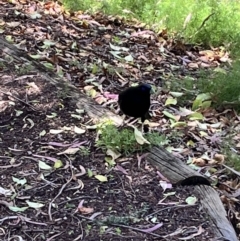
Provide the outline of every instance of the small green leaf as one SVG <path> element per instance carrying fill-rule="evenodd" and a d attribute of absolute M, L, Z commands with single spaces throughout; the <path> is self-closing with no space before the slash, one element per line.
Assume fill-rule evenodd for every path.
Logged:
<path fill-rule="evenodd" d="M 116 165 L 116 162 L 114 161 L 115 160 L 110 157 L 105 157 L 105 161 L 112 167 Z"/>
<path fill-rule="evenodd" d="M 197 112 L 190 114 L 189 117 L 190 120 L 203 120 L 204 118 L 204 117 L 201 113 Z"/>
<path fill-rule="evenodd" d="M 185 122 L 172 122 L 171 124 L 171 128 L 176 127 L 180 127 L 183 126 L 181 127 L 187 126 L 187 123 Z"/>
<path fill-rule="evenodd" d="M 29 208 L 27 207 L 23 207 L 19 208 L 21 207 L 12 206 L 8 206 L 9 209 L 14 212 L 23 212 L 27 209 Z"/>
<path fill-rule="evenodd" d="M 212 101 L 204 101 L 202 104 L 202 108 L 209 108 L 211 105 Z"/>
<path fill-rule="evenodd" d="M 52 167 L 48 165 L 44 162 L 43 161 L 39 161 L 39 168 L 45 170 L 51 170 L 52 168 Z"/>
<path fill-rule="evenodd" d="M 21 179 L 20 179 L 13 177 L 12 176 L 13 181 L 18 184 L 21 185 L 23 185 L 27 183 L 27 180 L 25 178 Z"/>
<path fill-rule="evenodd" d="M 50 40 L 46 39 L 43 41 L 44 45 L 49 46 L 54 46 L 56 43 Z"/>
<path fill-rule="evenodd" d="M 13 43 L 14 41 L 11 35 L 6 35 L 5 37 L 8 42 Z"/>
<path fill-rule="evenodd" d="M 29 207 L 36 209 L 38 209 L 46 205 L 40 203 L 27 201 L 25 202 L 27 203 Z"/>
<path fill-rule="evenodd" d="M 117 46 L 110 43 L 109 44 L 112 50 L 119 51 L 121 50 L 127 52 L 129 49 L 125 47 Z"/>
<path fill-rule="evenodd" d="M 71 114 L 71 117 L 75 118 L 79 120 L 81 120 L 83 117 L 79 115 L 73 114 Z"/>
<path fill-rule="evenodd" d="M 192 140 L 190 140 L 187 142 L 187 146 L 193 147 L 195 144 Z"/>
<path fill-rule="evenodd" d="M 171 96 L 178 98 L 176 97 L 180 97 L 184 94 L 181 92 L 169 92 L 169 94 L 173 95 Z"/>
<path fill-rule="evenodd" d="M 102 175 L 95 175 L 95 178 L 99 180 L 101 182 L 107 182 L 107 177 Z"/>
<path fill-rule="evenodd" d="M 50 134 L 59 134 L 63 132 L 65 130 L 57 130 L 51 129 L 50 132 Z"/>
<path fill-rule="evenodd" d="M 52 64 L 48 62 L 42 62 L 45 67 L 49 69 L 53 70 L 54 68 L 53 64 Z"/>
<path fill-rule="evenodd" d="M 176 105 L 177 104 L 177 100 L 173 98 L 168 98 L 165 103 L 165 106 L 170 105 Z"/>
<path fill-rule="evenodd" d="M 46 135 L 46 131 L 44 130 L 40 132 L 39 136 L 45 136 Z"/>
<path fill-rule="evenodd" d="M 29 55 L 34 59 L 40 59 L 41 57 L 41 55 Z"/>
<path fill-rule="evenodd" d="M 63 164 L 61 160 L 57 160 L 54 165 L 54 168 L 57 169 L 63 166 Z"/>
<path fill-rule="evenodd" d="M 93 175 L 93 173 L 91 169 L 89 169 L 87 170 L 88 176 L 88 177 L 92 177 Z"/>
<path fill-rule="evenodd" d="M 201 102 L 211 99 L 211 97 L 210 93 L 201 93 L 203 94 L 199 94 L 196 98 L 197 100 L 201 100 Z"/>
<path fill-rule="evenodd" d="M 31 124 L 30 129 L 34 126 L 34 123 L 32 119 L 28 118 L 25 120 L 27 121 Z"/>
<path fill-rule="evenodd" d="M 16 115 L 17 117 L 21 115 L 23 112 L 24 111 L 16 110 Z"/>
<path fill-rule="evenodd" d="M 197 198 L 193 196 L 188 197 L 186 200 L 185 200 L 187 204 L 192 205 L 193 205 L 197 202 Z"/>
<path fill-rule="evenodd" d="M 78 134 L 82 134 L 86 132 L 87 131 L 76 126 L 74 126 L 74 132 Z"/>
<path fill-rule="evenodd" d="M 118 51 L 109 51 L 113 56 L 119 59 L 122 59 L 122 57 L 118 55 L 122 53 Z"/>
<path fill-rule="evenodd" d="M 124 58 L 127 62 L 133 62 L 134 59 L 133 59 L 132 55 L 129 55 Z"/>
<path fill-rule="evenodd" d="M 122 155 L 116 151 L 114 151 L 110 149 L 108 149 L 106 153 L 108 156 L 111 156 L 111 159 L 114 161 Z"/>
<path fill-rule="evenodd" d="M 199 133 L 201 137 L 208 136 L 208 134 L 207 133 L 203 131 L 199 131 Z"/>
<path fill-rule="evenodd" d="M 51 119 L 56 117 L 57 115 L 57 113 L 51 113 L 51 115 L 46 115 L 47 118 Z"/>
<path fill-rule="evenodd" d="M 137 142 L 141 145 L 145 144 L 143 143 L 150 144 L 150 142 L 144 138 L 142 132 L 139 131 L 136 127 L 132 126 L 134 129 L 134 134 Z"/>
<path fill-rule="evenodd" d="M 174 120 L 175 122 L 175 117 L 170 113 L 168 111 L 164 111 L 162 112 L 165 116 L 169 117 L 169 118 Z"/>
<path fill-rule="evenodd" d="M 195 110 L 201 107 L 202 101 L 199 99 L 195 99 L 193 102 L 192 106 L 192 110 Z"/>

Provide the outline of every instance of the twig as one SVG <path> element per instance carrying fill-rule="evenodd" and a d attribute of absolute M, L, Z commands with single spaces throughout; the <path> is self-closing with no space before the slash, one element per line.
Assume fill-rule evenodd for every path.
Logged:
<path fill-rule="evenodd" d="M 36 109 L 33 107 L 33 106 L 22 100 L 15 96 L 10 93 L 7 93 L 1 90 L 0 91 L 0 92 L 15 99 L 28 106 L 33 110 L 39 112 L 41 111 Z"/>
<path fill-rule="evenodd" d="M 205 24 L 215 13 L 214 11 L 213 13 L 212 13 L 204 19 L 202 23 L 195 33 L 191 36 L 190 35 L 190 39 L 194 36 L 203 28 Z"/>
<path fill-rule="evenodd" d="M 224 164 L 221 165 L 223 166 L 231 171 L 237 175 L 240 176 L 240 172 L 239 172 L 228 166 Z"/>
<path fill-rule="evenodd" d="M 1 219 L 0 218 L 0 223 L 1 225 L 4 221 L 14 219 L 18 219 L 18 216 L 9 216 L 5 217 Z"/>
<path fill-rule="evenodd" d="M 154 233 L 148 232 L 146 232 L 143 230 L 129 226 L 124 225 L 120 224 L 111 224 L 109 225 L 120 227 L 129 229 L 140 232 L 147 234 L 149 234 L 156 237 L 166 239 L 162 236 Z"/>
<path fill-rule="evenodd" d="M 63 232 L 61 232 L 57 234 L 54 235 L 46 240 L 47 241 L 51 241 L 51 240 L 65 232 L 64 230 Z"/>
<path fill-rule="evenodd" d="M 78 195 L 78 197 L 63 201 L 57 204 L 59 205 L 57 206 L 67 203 L 77 200 L 79 200 L 80 198 L 83 199 L 87 198 L 91 199 L 95 199 L 93 198 L 98 199 L 99 199 L 99 197 L 91 196 L 83 196 L 79 197 Z"/>
<path fill-rule="evenodd" d="M 198 33 L 201 29 L 210 18 L 211 17 L 216 13 L 214 12 L 212 13 L 204 19 L 201 25 L 198 29 L 197 31 Z"/>
<path fill-rule="evenodd" d="M 190 205 L 186 204 L 188 205 L 184 205 L 170 206 L 166 207 L 156 211 L 146 216 L 147 217 L 151 216 L 165 210 L 170 209 L 178 209 L 183 208 L 196 206 L 197 204 Z"/>
<path fill-rule="evenodd" d="M 67 185 L 71 182 L 73 178 L 73 174 L 72 165 L 71 161 L 69 160 L 70 162 L 71 176 L 69 180 L 62 186 L 58 193 L 52 200 L 49 204 L 48 211 L 48 213 L 50 221 L 52 221 L 52 215 L 51 211 L 52 203 L 60 196 Z"/>

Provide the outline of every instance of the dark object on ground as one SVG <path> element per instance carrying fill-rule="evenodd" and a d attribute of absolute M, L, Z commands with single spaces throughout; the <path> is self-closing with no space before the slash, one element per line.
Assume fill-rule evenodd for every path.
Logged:
<path fill-rule="evenodd" d="M 118 102 L 121 110 L 124 114 L 129 116 L 132 117 L 138 118 L 140 117 L 142 122 L 146 121 L 144 120 L 150 118 L 149 111 L 148 113 L 150 106 L 150 98 L 151 86 L 147 84 L 141 84 L 138 86 L 134 87 L 130 87 L 120 93 L 119 96 Z"/>
<path fill-rule="evenodd" d="M 143 132 L 145 133 L 149 132 L 149 125 L 143 125 Z"/>
<path fill-rule="evenodd" d="M 183 180 L 178 184 L 181 184 L 182 186 L 197 185 L 206 185 L 210 186 L 211 185 L 209 181 L 209 180 L 206 179 L 206 178 L 199 176 L 192 176 L 190 177 L 189 177 Z"/>

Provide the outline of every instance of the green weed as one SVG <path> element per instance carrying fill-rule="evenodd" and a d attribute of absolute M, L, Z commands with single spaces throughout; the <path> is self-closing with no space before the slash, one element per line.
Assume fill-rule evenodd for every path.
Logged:
<path fill-rule="evenodd" d="M 240 68 L 239 70 L 240 61 L 236 61 L 231 68 L 217 68 L 213 71 L 200 72 L 198 78 L 187 77 L 181 80 L 177 79 L 173 79 L 167 83 L 167 87 L 172 91 L 184 92 L 183 96 L 178 98 L 178 104 L 182 106 L 185 105 L 190 106 L 198 94 L 205 93 L 209 93 L 211 97 L 212 106 L 220 109 L 233 108 L 237 111 L 240 111 Z"/>
<path fill-rule="evenodd" d="M 233 138 L 236 134 L 237 130 L 234 129 L 236 128 L 230 128 L 229 133 L 227 136 L 223 141 L 221 145 L 222 149 L 221 147 L 222 152 L 226 157 L 226 159 L 225 164 L 231 167 L 237 171 L 240 171 L 240 157 L 238 153 L 234 151 L 234 147 L 236 146 L 236 142 L 232 140 L 234 139 Z"/>
<path fill-rule="evenodd" d="M 79 150 L 82 156 L 89 156 L 90 155 L 90 151 L 89 148 L 82 146 L 80 146 Z"/>
<path fill-rule="evenodd" d="M 168 0 L 62 0 L 62 1 L 66 7 L 72 10 L 87 10 L 91 12 L 101 11 L 106 14 L 111 14 L 124 16 L 129 19 L 136 18 L 156 30 L 167 29 L 169 33 L 178 33 L 179 38 L 183 37 L 187 42 L 196 43 L 200 43 L 206 45 L 218 45 L 231 44 L 239 47 L 240 39 L 240 34 L 238 30 L 240 27 L 240 2 L 237 0 L 175 0 L 176 1 Z"/>
<path fill-rule="evenodd" d="M 135 152 L 143 152 L 143 151 L 148 149 L 151 145 L 155 145 L 160 146 L 158 145 L 166 144 L 167 142 L 166 138 L 165 138 L 157 133 L 149 133 L 143 136 L 152 144 L 150 145 L 146 145 L 148 144 L 142 145 L 138 144 L 135 138 L 133 129 L 129 129 L 125 128 L 121 130 L 120 130 L 116 127 L 113 125 L 108 125 L 98 129 L 101 133 L 96 143 L 97 146 L 102 148 L 103 149 L 111 149 L 111 150 L 119 152 L 123 154 L 128 155 Z"/>
<path fill-rule="evenodd" d="M 218 69 L 221 71 L 217 71 L 211 74 L 211 79 L 205 77 L 201 79 L 199 79 L 200 85 L 198 86 L 199 90 L 203 93 L 209 92 L 211 94 L 212 102 L 213 100 L 213 105 L 217 108 L 225 109 L 226 108 L 233 108 L 238 111 L 240 111 L 240 71 L 239 66 L 240 62 L 238 61 L 233 64 L 232 68 L 227 71 L 226 71 L 222 69 Z"/>

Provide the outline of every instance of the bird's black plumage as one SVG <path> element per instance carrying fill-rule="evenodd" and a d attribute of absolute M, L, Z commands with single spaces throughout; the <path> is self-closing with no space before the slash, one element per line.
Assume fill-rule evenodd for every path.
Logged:
<path fill-rule="evenodd" d="M 121 111 L 126 115 L 137 118 L 141 117 L 141 121 L 144 122 L 146 118 L 147 119 L 150 118 L 149 112 L 150 104 L 150 98 L 151 86 L 147 84 L 141 84 L 138 86 L 134 87 L 130 87 L 123 91 L 119 94 L 118 101 Z"/>

